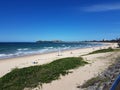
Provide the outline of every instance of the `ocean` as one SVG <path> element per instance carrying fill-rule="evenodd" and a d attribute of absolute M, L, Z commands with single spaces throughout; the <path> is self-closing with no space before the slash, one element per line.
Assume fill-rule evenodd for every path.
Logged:
<path fill-rule="evenodd" d="M 25 43 L 19 42 L 21 43 L 16 42 L 18 43 L 0 43 L 0 59 L 10 58 L 22 56 L 37 54 L 41 54 L 46 53 L 58 51 L 60 49 L 61 51 L 66 50 L 76 49 L 80 48 L 84 48 L 97 46 L 101 46 L 103 45 L 102 43 L 92 42 L 78 42 L 80 43 L 76 42 L 77 43 L 73 42 L 59 43 L 27 43 L 23 42 Z"/>

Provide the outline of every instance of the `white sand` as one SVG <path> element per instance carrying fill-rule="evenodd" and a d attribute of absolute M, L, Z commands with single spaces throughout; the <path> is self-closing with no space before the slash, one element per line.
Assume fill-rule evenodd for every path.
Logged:
<path fill-rule="evenodd" d="M 90 63 L 92 63 L 84 66 L 85 67 L 80 67 L 74 70 L 73 71 L 72 69 L 73 73 L 71 73 L 65 76 L 61 76 L 61 79 L 53 81 L 52 83 L 48 84 L 43 84 L 42 88 L 40 89 L 43 90 L 83 90 L 76 87 L 80 85 L 81 85 L 87 80 L 98 75 L 98 74 L 104 70 L 109 66 L 111 61 L 108 59 L 112 59 L 112 56 L 114 56 L 110 53 L 106 53 L 108 54 L 100 54 L 93 56 L 95 55 L 92 55 L 84 57 L 85 59 L 86 57 L 89 58 L 89 57 L 91 58 L 86 60 Z M 104 57 L 102 56 L 107 57 L 109 58 L 100 59 L 99 57 Z M 35 90 L 39 90 L 38 88 L 34 88 L 36 89 L 32 89 Z"/>
<path fill-rule="evenodd" d="M 45 54 L 40 55 L 36 55 L 21 57 L 8 59 L 0 60 L 0 77 L 1 77 L 12 70 L 13 69 L 17 67 L 18 68 L 28 67 L 30 66 L 39 65 L 51 62 L 52 61 L 60 58 L 69 57 L 78 57 L 78 56 L 86 54 L 95 50 L 103 49 L 106 48 L 111 47 L 115 48 L 117 46 L 116 43 L 112 43 L 111 45 L 110 43 L 105 46 L 100 47 L 88 48 L 73 50 L 66 51 L 62 52 L 62 56 L 58 56 L 58 52 Z M 62 76 L 60 80 L 56 80 L 54 81 L 50 84 L 45 84 L 43 85 L 43 89 L 41 90 L 77 90 L 76 86 L 78 85 L 76 84 L 81 84 L 85 81 L 83 80 L 87 80 L 92 77 L 96 74 L 102 70 L 100 69 L 104 70 L 107 66 L 105 62 L 107 61 L 103 60 L 98 60 L 94 58 L 99 57 L 96 55 L 91 55 L 83 58 L 86 58 L 84 59 L 89 58 L 88 60 L 92 60 L 92 62 L 94 61 L 94 63 L 87 65 L 83 67 L 78 68 L 80 69 L 72 70 L 75 71 L 71 74 L 67 75 L 63 77 Z M 32 63 L 34 62 L 39 62 L 36 64 Z M 103 56 L 105 55 L 99 54 Z M 72 51 L 72 55 L 71 53 Z M 95 61 L 93 60 L 95 59 Z"/>

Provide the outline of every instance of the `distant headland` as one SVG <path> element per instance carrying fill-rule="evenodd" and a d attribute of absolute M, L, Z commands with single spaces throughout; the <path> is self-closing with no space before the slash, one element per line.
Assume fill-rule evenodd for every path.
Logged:
<path fill-rule="evenodd" d="M 63 43 L 65 41 L 59 40 L 53 40 L 49 41 L 45 40 L 38 40 L 40 41 L 36 41 L 36 43 Z"/>
<path fill-rule="evenodd" d="M 117 39 L 106 40 L 108 39 L 96 40 L 91 40 L 77 41 L 69 41 L 55 40 L 39 40 L 35 42 L 38 43 L 69 43 L 67 42 L 71 43 L 69 42 L 73 43 L 86 42 L 108 42 L 113 43 L 111 42 L 116 43 L 120 43 L 120 38 L 115 38 Z"/>

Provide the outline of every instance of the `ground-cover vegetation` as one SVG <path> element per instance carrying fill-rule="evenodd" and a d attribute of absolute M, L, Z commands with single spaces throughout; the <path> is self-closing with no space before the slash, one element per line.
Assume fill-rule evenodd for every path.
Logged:
<path fill-rule="evenodd" d="M 44 83 L 50 83 L 52 81 L 60 78 L 60 75 L 64 75 L 68 74 L 70 69 L 73 69 L 84 65 L 88 63 L 86 62 L 81 58 L 79 57 L 72 57 L 70 58 L 65 58 L 53 61 L 54 62 L 49 63 L 44 65 L 34 66 L 29 67 L 20 69 L 15 69 L 1 78 L 0 79 L 0 89 L 3 90 L 22 90 L 26 87 L 32 88 L 38 86 L 40 84 L 42 85 Z"/>

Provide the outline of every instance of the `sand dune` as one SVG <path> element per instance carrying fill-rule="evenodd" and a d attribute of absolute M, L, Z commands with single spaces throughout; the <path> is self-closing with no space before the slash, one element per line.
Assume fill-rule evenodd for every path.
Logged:
<path fill-rule="evenodd" d="M 49 84 L 44 84 L 42 90 L 80 90 L 75 87 L 78 87 L 76 86 L 82 84 L 84 81 L 90 79 L 92 77 L 93 77 L 105 69 L 109 66 L 111 61 L 105 58 L 101 59 L 99 58 L 102 57 L 110 57 L 111 55 L 111 53 L 106 53 L 108 54 L 99 54 L 93 55 L 83 56 L 84 59 L 91 63 L 91 64 L 86 65 L 77 69 L 73 70 L 73 73 L 70 74 L 63 77 L 62 76 L 60 80 L 56 80 Z M 71 57 L 78 57 L 82 55 L 87 54 L 90 52 L 101 49 L 104 49 L 110 47 L 115 48 L 117 46 L 116 43 L 108 43 L 110 44 L 105 44 L 105 46 L 100 47 L 88 48 L 72 50 L 65 51 L 61 53 L 63 55 L 59 56 L 58 57 L 58 52 L 51 53 L 38 55 L 34 55 L 21 57 L 8 59 L 0 60 L 0 77 L 1 77 L 12 70 L 12 69 L 17 68 L 30 67 L 28 66 L 40 65 L 51 62 L 52 61 L 60 58 Z M 35 90 L 37 89 L 36 87 Z"/>

